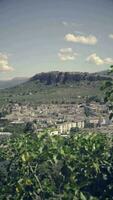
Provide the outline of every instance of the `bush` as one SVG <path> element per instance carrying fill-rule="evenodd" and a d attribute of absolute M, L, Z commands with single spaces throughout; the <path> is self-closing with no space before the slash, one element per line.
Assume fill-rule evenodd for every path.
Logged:
<path fill-rule="evenodd" d="M 0 193 L 1 194 L 0 199 L 19 200 L 21 199 L 26 200 L 37 200 L 35 199 L 44 200 L 48 199 L 51 200 L 96 200 L 113 199 L 113 149 L 112 138 L 100 133 L 81 133 L 73 135 L 69 138 L 64 138 L 61 136 L 50 136 L 46 133 L 42 133 L 34 136 L 30 134 L 26 135 L 20 135 L 19 137 L 12 139 L 0 149 L 0 161 L 5 164 L 6 172 L 1 171 L 0 175 L 1 185 L 2 185 Z"/>

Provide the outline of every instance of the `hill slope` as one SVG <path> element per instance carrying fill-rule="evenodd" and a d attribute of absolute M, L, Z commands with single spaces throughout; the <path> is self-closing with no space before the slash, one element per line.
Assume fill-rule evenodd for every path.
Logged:
<path fill-rule="evenodd" d="M 0 92 L 0 103 L 2 104 L 10 102 L 31 103 L 31 104 L 44 103 L 64 103 L 62 102 L 69 103 L 74 103 L 78 101 L 84 101 L 85 96 L 96 96 L 101 97 L 102 95 L 102 91 L 100 91 L 100 88 L 104 81 L 107 80 L 111 79 L 111 78 L 107 76 L 103 76 L 96 74 L 83 73 L 57 72 L 49 72 L 47 73 L 41 73 L 34 76 L 26 82 L 22 84 L 12 88 L 8 89 L 6 89 Z"/>

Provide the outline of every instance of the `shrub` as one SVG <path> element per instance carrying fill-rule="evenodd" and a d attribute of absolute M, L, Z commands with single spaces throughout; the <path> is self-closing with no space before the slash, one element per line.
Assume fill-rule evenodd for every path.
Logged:
<path fill-rule="evenodd" d="M 6 172 L 0 173 L 1 183 L 2 186 L 0 190 L 1 195 L 0 199 L 19 200 L 21 199 L 26 200 L 37 200 L 35 199 L 44 200 L 48 199 L 51 200 L 96 200 L 113 199 L 113 150 L 112 138 L 100 133 L 81 133 L 73 135 L 68 138 L 64 138 L 61 136 L 49 136 L 46 132 L 41 134 L 33 135 L 29 134 L 21 135 L 8 141 L 7 145 L 2 146 L 0 150 L 0 161 L 5 164 Z"/>

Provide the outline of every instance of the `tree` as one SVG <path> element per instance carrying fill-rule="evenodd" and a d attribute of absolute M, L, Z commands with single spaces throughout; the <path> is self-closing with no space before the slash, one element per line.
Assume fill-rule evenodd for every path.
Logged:
<path fill-rule="evenodd" d="M 106 81 L 105 82 L 103 86 L 101 88 L 104 92 L 105 97 L 104 98 L 104 102 L 107 103 L 107 104 L 109 108 L 110 114 L 109 118 L 112 119 L 113 115 L 113 76 L 110 77 L 112 78 L 110 80 Z M 110 71 L 108 72 L 111 76 L 112 75 L 113 73 L 113 64 L 110 68 Z"/>
<path fill-rule="evenodd" d="M 25 133 L 32 133 L 36 132 L 37 128 L 37 126 L 35 122 L 27 122 L 27 123 L 24 130 Z"/>

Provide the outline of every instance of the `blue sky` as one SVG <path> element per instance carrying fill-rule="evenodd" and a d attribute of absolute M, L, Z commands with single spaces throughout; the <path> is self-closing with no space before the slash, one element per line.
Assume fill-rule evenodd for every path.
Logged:
<path fill-rule="evenodd" d="M 110 65 L 113 64 L 113 0 L 43 0 L 0 0 L 0 79 L 7 79 L 20 76 L 31 76 L 37 73 L 47 71 L 87 71 L 91 72 L 104 70 L 109 68 Z"/>

